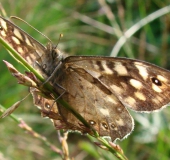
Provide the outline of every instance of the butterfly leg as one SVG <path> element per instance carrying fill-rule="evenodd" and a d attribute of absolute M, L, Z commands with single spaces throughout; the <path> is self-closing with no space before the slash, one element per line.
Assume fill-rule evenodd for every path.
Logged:
<path fill-rule="evenodd" d="M 62 62 L 59 62 L 59 63 L 55 69 L 52 73 L 46 80 L 42 85 L 50 81 L 54 76 L 61 66 Z"/>

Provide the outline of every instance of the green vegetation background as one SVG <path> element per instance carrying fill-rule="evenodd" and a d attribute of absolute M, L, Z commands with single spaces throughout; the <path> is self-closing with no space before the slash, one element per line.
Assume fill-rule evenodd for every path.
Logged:
<path fill-rule="evenodd" d="M 22 18 L 47 36 L 57 45 L 60 32 L 64 34 L 58 46 L 60 50 L 71 55 L 98 55 L 109 56 L 114 46 L 121 36 L 112 29 L 119 29 L 124 32 L 145 17 L 154 12 L 164 7 L 169 5 L 169 0 L 149 0 L 145 1 L 141 0 L 136 1 L 132 0 L 125 1 L 121 0 L 113 1 L 115 0 L 96 0 L 92 1 L 78 0 L 67 1 L 69 0 L 48 1 L 38 0 L 34 1 L 26 0 L 0 0 L 8 16 L 14 15 Z M 170 108 L 167 108 L 158 113 L 148 114 L 132 113 L 135 120 L 135 128 L 131 135 L 125 140 L 117 142 L 122 148 L 126 156 L 131 160 L 170 160 Z M 117 56 L 134 58 L 144 60 L 156 64 L 170 70 L 170 13 L 169 13 L 146 25 L 133 35 L 126 44 L 127 48 L 121 49 Z M 0 120 L 0 159 L 5 160 L 21 160 L 25 159 L 34 160 L 41 160 L 52 159 L 58 160 L 62 158 L 55 153 L 43 142 L 24 132 L 12 118 L 8 117 Z M 21 72 L 25 69 L 15 61 L 1 45 L 0 47 L 0 105 L 7 108 L 17 101 L 22 99 L 28 92 L 27 88 L 17 84 L 16 80 L 8 71 L 2 61 L 4 59 L 15 65 Z M 49 119 L 43 119 L 40 115 L 39 111 L 33 104 L 31 95 L 22 104 L 14 113 L 18 118 L 22 118 L 28 124 L 36 131 L 44 136 L 51 142 L 59 148 L 61 147 L 57 137 L 57 133 Z M 109 160 L 114 159 L 111 154 L 97 147 L 93 143 L 94 139 L 89 139 L 89 137 L 76 133 L 70 133 L 68 139 L 69 151 L 71 156 L 78 160 Z M 46 44 L 48 40 L 22 22 L 15 21 L 18 25 L 40 42 Z M 106 7 L 104 3 L 108 4 Z"/>

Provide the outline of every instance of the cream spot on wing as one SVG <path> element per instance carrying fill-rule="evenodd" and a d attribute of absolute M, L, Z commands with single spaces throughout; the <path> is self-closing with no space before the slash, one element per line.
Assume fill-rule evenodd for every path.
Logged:
<path fill-rule="evenodd" d="M 144 94 L 140 92 L 136 92 L 134 93 L 137 98 L 144 101 L 146 100 L 146 98 Z"/>
<path fill-rule="evenodd" d="M 93 74 L 93 77 L 99 78 L 101 75 L 101 73 L 99 72 L 94 71 L 96 70 L 88 70 L 88 71 L 92 76 Z"/>
<path fill-rule="evenodd" d="M 97 70 L 99 70 L 99 66 L 96 64 L 94 64 L 94 68 Z"/>
<path fill-rule="evenodd" d="M 158 102 L 162 102 L 164 100 L 159 96 L 155 97 L 160 101 Z"/>
<path fill-rule="evenodd" d="M 152 85 L 152 89 L 156 92 L 162 92 L 162 91 L 157 85 L 153 84 Z"/>
<path fill-rule="evenodd" d="M 12 40 L 17 44 L 20 44 L 20 42 L 16 37 L 12 36 Z"/>
<path fill-rule="evenodd" d="M 23 49 L 20 47 L 17 48 L 17 49 L 19 53 L 24 53 Z"/>
<path fill-rule="evenodd" d="M 139 72 L 139 73 L 143 78 L 145 81 L 148 77 L 148 72 L 146 68 L 147 67 L 141 66 L 143 65 L 139 62 L 136 62 L 134 63 Z"/>
<path fill-rule="evenodd" d="M 122 119 L 120 118 L 118 119 L 116 119 L 116 124 L 119 126 L 124 126 L 124 123 Z"/>
<path fill-rule="evenodd" d="M 140 81 L 134 79 L 130 79 L 130 81 L 129 81 L 131 85 L 137 89 L 141 89 L 143 85 L 142 84 Z"/>
<path fill-rule="evenodd" d="M 94 66 L 94 69 L 99 70 L 99 65 L 95 63 L 97 62 L 95 61 L 91 61 L 92 65 L 93 68 Z"/>
<path fill-rule="evenodd" d="M 14 28 L 14 31 L 13 32 L 16 37 L 21 40 L 22 40 L 22 38 L 21 34 L 18 29 Z"/>
<path fill-rule="evenodd" d="M 31 64 L 33 63 L 31 58 L 29 56 L 25 56 L 27 61 Z M 35 62 L 36 62 L 36 61 L 35 60 Z"/>
<path fill-rule="evenodd" d="M 103 115 L 108 116 L 110 115 L 108 109 L 101 108 L 100 111 Z"/>
<path fill-rule="evenodd" d="M 35 106 L 39 109 L 41 110 L 43 109 L 39 106 Z"/>
<path fill-rule="evenodd" d="M 32 46 L 29 39 L 28 40 L 27 36 L 25 36 L 25 41 L 27 45 Z"/>
<path fill-rule="evenodd" d="M 125 90 L 128 86 L 126 83 L 122 82 L 119 83 L 121 84 L 123 89 Z"/>
<path fill-rule="evenodd" d="M 110 86 L 113 91 L 115 92 L 116 91 L 118 93 L 123 93 L 123 89 L 115 85 L 112 85 Z"/>
<path fill-rule="evenodd" d="M 113 97 L 113 94 L 112 96 L 108 96 L 106 97 L 106 101 L 110 102 L 114 104 L 117 104 L 117 100 L 116 102 L 115 97 Z"/>
<path fill-rule="evenodd" d="M 116 127 L 113 129 L 116 131 L 119 129 Z"/>
<path fill-rule="evenodd" d="M 157 96 L 153 98 L 152 97 L 152 101 L 156 103 L 158 106 L 161 102 L 162 104 L 163 99 L 161 97 Z"/>
<path fill-rule="evenodd" d="M 113 74 L 113 71 L 106 65 L 106 61 L 102 61 L 101 63 L 105 71 L 104 72 L 108 74 Z"/>
<path fill-rule="evenodd" d="M 156 103 L 157 105 L 159 103 L 158 99 L 155 97 L 156 98 L 152 98 L 152 101 Z"/>
<path fill-rule="evenodd" d="M 129 105 L 131 106 L 135 105 L 136 101 L 135 99 L 129 96 L 130 97 L 125 98 L 125 102 Z"/>
<path fill-rule="evenodd" d="M 164 77 L 160 75 L 157 75 L 157 77 L 160 81 L 167 82 L 168 80 Z"/>
<path fill-rule="evenodd" d="M 124 66 L 119 62 L 115 63 L 115 65 L 114 70 L 119 74 L 117 75 L 123 76 L 128 75 L 128 73 L 126 67 Z"/>
<path fill-rule="evenodd" d="M 3 29 L 7 31 L 7 26 L 5 21 L 1 19 L 1 25 L 3 28 Z"/>
<path fill-rule="evenodd" d="M 6 37 L 6 34 L 4 30 L 2 32 L 1 30 L 1 35 L 4 37 Z"/>

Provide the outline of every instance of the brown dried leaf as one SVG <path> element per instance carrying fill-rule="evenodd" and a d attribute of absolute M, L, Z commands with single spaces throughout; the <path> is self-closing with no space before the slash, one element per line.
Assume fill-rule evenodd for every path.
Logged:
<path fill-rule="evenodd" d="M 35 87 L 36 89 L 37 85 L 32 79 L 31 79 L 26 75 L 24 75 L 17 70 L 13 65 L 8 62 L 4 60 L 3 60 L 6 65 L 8 69 L 11 73 L 18 81 L 18 83 L 23 85 L 31 87 Z"/>
<path fill-rule="evenodd" d="M 21 102 L 22 101 L 19 101 L 15 103 L 4 112 L 0 117 L 0 119 L 4 118 L 8 116 L 12 113 L 15 111 L 13 110 L 16 110 L 19 106 Z"/>
<path fill-rule="evenodd" d="M 30 94 L 29 92 L 29 94 L 22 99 L 23 100 L 18 101 L 15 103 L 4 112 L 0 117 L 0 119 L 3 118 L 7 117 L 8 116 L 12 113 L 19 107 L 20 103 L 26 99 Z"/>

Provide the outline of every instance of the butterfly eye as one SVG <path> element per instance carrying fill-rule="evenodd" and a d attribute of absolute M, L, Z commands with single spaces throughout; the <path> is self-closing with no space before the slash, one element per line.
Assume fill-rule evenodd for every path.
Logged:
<path fill-rule="evenodd" d="M 44 63 L 42 67 L 43 69 L 44 71 L 47 67 L 46 63 L 45 65 Z"/>
<path fill-rule="evenodd" d="M 121 113 L 122 112 L 122 108 L 118 107 L 116 108 L 119 113 Z"/>
<path fill-rule="evenodd" d="M 49 103 L 45 103 L 45 109 L 48 110 L 51 108 L 51 107 Z"/>
<path fill-rule="evenodd" d="M 115 129 L 116 127 L 114 123 L 111 123 L 110 125 L 111 129 Z"/>
<path fill-rule="evenodd" d="M 108 125 L 104 122 L 102 122 L 102 126 L 107 130 L 108 130 Z"/>
<path fill-rule="evenodd" d="M 154 84 L 158 86 L 162 86 L 162 85 L 161 81 L 154 77 L 151 78 L 151 79 Z"/>
<path fill-rule="evenodd" d="M 91 120 L 89 121 L 90 125 L 95 125 L 97 123 L 95 121 Z"/>
<path fill-rule="evenodd" d="M 55 50 L 53 48 L 51 55 L 52 55 L 52 59 L 55 60 L 57 56 L 57 54 Z"/>

